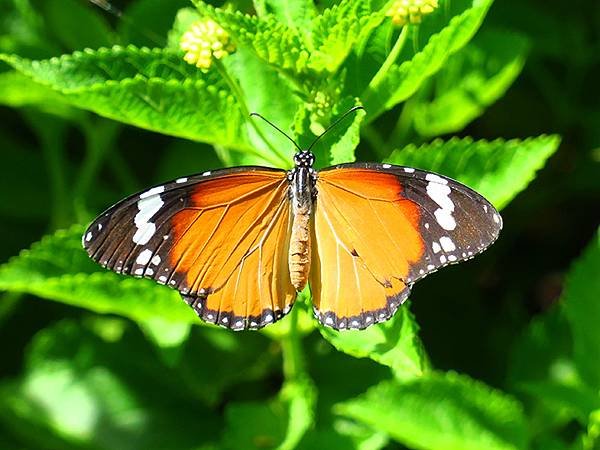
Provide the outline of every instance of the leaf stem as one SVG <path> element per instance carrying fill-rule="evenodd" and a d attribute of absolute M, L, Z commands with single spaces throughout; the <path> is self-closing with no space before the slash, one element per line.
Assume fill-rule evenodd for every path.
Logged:
<path fill-rule="evenodd" d="M 117 121 L 99 119 L 97 122 L 92 123 L 88 116 L 80 123 L 80 127 L 85 139 L 86 155 L 79 171 L 80 174 L 73 190 L 74 205 L 76 214 L 80 220 L 86 219 L 85 214 L 85 199 L 106 157 L 112 148 L 120 126 Z"/>
<path fill-rule="evenodd" d="M 290 313 L 290 317 L 289 330 L 286 336 L 283 337 L 281 342 L 283 357 L 283 373 L 286 381 L 296 380 L 304 376 L 305 376 L 305 365 L 300 336 L 298 330 L 298 314 L 300 305 L 296 305 Z"/>
<path fill-rule="evenodd" d="M 409 27 L 404 26 L 401 31 L 393 47 L 378 71 L 371 80 L 364 94 L 364 104 L 369 105 L 372 96 L 375 95 L 380 85 L 387 75 L 390 69 L 395 63 L 403 48 L 407 40 L 409 32 Z"/>
<path fill-rule="evenodd" d="M 277 159 L 273 159 L 269 156 L 255 152 L 274 166 L 284 166 L 290 162 L 282 156 L 270 142 L 258 126 L 256 122 L 250 119 L 250 112 L 246 103 L 244 93 L 239 85 L 229 74 L 221 61 L 215 58 L 213 61 L 219 73 L 230 88 L 240 107 L 245 119 L 250 125 L 265 144 L 270 150 L 272 155 L 276 155 Z"/>

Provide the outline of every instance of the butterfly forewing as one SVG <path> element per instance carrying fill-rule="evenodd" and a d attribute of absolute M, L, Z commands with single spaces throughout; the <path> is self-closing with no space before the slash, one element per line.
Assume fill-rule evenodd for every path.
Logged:
<path fill-rule="evenodd" d="M 204 320 L 235 329 L 259 328 L 276 320 L 289 311 L 296 294 L 291 284 L 287 267 L 290 219 L 286 171 L 256 167 L 245 167 L 210 172 L 177 180 L 129 197 L 108 210 L 92 223 L 84 235 L 83 244 L 90 256 L 106 267 L 117 272 L 150 278 L 179 290 L 184 298 Z"/>
<path fill-rule="evenodd" d="M 412 283 L 445 265 L 467 259 L 482 251 L 495 240 L 501 228 L 500 216 L 491 204 L 473 190 L 449 178 L 415 169 L 384 164 L 361 163 L 336 166 L 319 172 L 313 229 L 314 257 L 310 280 L 316 317 L 324 324 L 337 329 L 365 327 L 388 319 L 408 296 Z"/>

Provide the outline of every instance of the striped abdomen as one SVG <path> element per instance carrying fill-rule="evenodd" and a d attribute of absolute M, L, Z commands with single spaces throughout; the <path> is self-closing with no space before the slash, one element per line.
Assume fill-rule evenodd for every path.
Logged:
<path fill-rule="evenodd" d="M 300 291 L 305 287 L 309 275 L 311 254 L 310 231 L 310 207 L 303 210 L 294 212 L 291 235 L 289 254 L 289 268 L 291 281 L 296 290 Z"/>

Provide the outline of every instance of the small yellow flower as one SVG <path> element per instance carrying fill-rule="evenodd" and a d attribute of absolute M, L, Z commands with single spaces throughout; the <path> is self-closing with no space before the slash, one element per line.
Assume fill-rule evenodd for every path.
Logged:
<path fill-rule="evenodd" d="M 180 41 L 180 48 L 186 52 L 184 58 L 185 61 L 196 66 L 206 72 L 212 65 L 213 58 L 220 59 L 228 55 L 235 50 L 235 45 L 231 40 L 229 34 L 215 22 L 212 20 L 208 19 L 193 23 L 189 30 L 183 35 Z"/>
<path fill-rule="evenodd" d="M 420 23 L 423 16 L 433 12 L 439 5 L 437 0 L 396 0 L 391 6 L 386 13 L 386 16 L 392 17 L 392 22 L 397 26 L 402 26 L 409 23 L 413 24 Z"/>

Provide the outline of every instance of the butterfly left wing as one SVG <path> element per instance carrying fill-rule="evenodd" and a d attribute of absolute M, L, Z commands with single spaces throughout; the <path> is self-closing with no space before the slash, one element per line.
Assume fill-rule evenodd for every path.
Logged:
<path fill-rule="evenodd" d="M 312 239 L 314 247 L 310 283 L 316 317 L 325 325 L 338 329 L 363 328 L 391 317 L 399 306 L 408 296 L 413 283 L 441 267 L 468 259 L 487 248 L 497 237 L 502 225 L 500 215 L 486 199 L 471 189 L 447 177 L 406 167 L 369 163 L 359 163 L 335 166 L 319 172 L 316 185 L 317 191 Z"/>
<path fill-rule="evenodd" d="M 215 171 L 177 180 L 129 197 L 109 209 L 94 221 L 83 236 L 83 245 L 90 256 L 104 266 L 119 273 L 150 278 L 178 290 L 200 317 L 206 321 L 237 330 L 259 328 L 277 320 L 289 311 L 296 295 L 290 280 L 287 266 L 290 226 L 290 212 L 286 171 L 257 167 L 244 167 Z"/>

